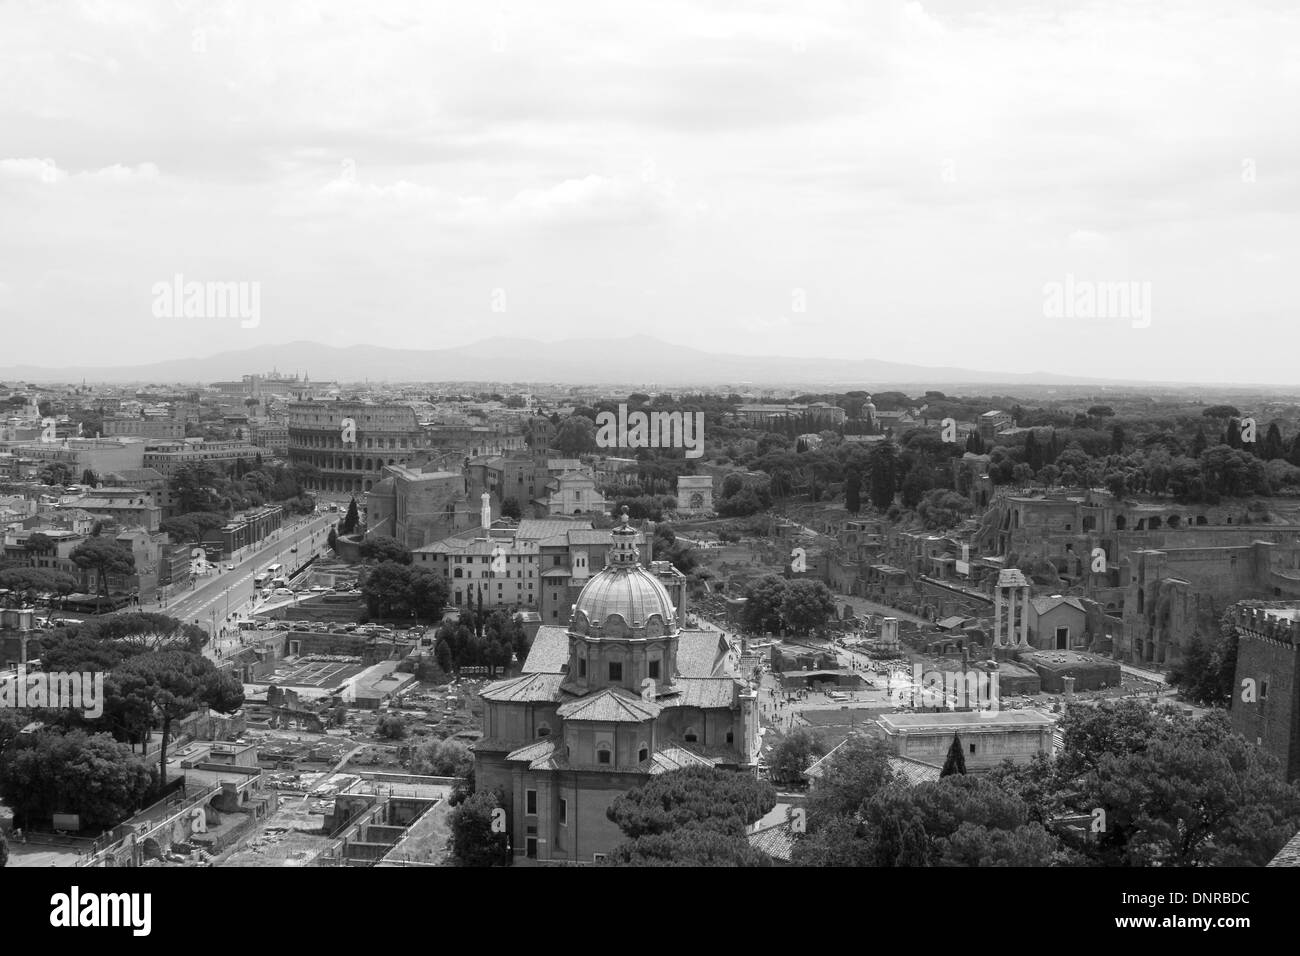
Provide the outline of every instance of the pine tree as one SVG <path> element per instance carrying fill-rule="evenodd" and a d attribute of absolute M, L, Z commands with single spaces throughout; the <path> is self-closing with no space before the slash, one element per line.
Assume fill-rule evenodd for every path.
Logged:
<path fill-rule="evenodd" d="M 1300 432 L 1298 432 L 1292 441 L 1287 459 L 1290 464 L 1300 467 Z"/>
<path fill-rule="evenodd" d="M 331 526 L 327 538 L 327 542 L 330 549 L 335 551 L 337 540 L 337 531 Z"/>
<path fill-rule="evenodd" d="M 1208 442 L 1203 429 L 1198 427 L 1196 435 L 1192 442 L 1191 451 L 1191 457 L 1198 459 L 1208 446 Z"/>
<path fill-rule="evenodd" d="M 947 755 L 940 776 L 944 777 L 954 774 L 966 775 L 966 769 L 962 747 L 959 735 L 955 733 Z"/>
<path fill-rule="evenodd" d="M 1230 418 L 1227 424 L 1223 443 L 1234 449 L 1240 449 L 1242 445 L 1240 434 L 1240 424 L 1236 418 Z"/>

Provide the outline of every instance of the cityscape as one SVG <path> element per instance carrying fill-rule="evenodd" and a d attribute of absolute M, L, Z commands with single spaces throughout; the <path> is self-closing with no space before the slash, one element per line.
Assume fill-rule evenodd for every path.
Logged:
<path fill-rule="evenodd" d="M 441 895 L 475 870 L 551 871 L 566 880 L 637 868 L 795 870 L 829 895 L 836 868 L 871 870 L 919 920 L 969 883 L 906 883 L 917 870 L 946 881 L 971 868 L 1047 868 L 1098 928 L 1258 929 L 1269 877 L 1300 865 L 1300 387 L 1292 354 L 1297 193 L 1295 11 L 1265 0 L 1236 4 L 896 0 L 866 5 L 674 0 L 654 9 L 559 1 L 478 9 L 392 0 L 376 5 L 114 0 L 0 11 L 0 373 L 0 868 L 23 877 L 48 928 L 113 927 L 147 937 L 192 891 L 240 920 L 268 870 L 301 873 L 304 894 L 355 892 L 358 869 Z"/>

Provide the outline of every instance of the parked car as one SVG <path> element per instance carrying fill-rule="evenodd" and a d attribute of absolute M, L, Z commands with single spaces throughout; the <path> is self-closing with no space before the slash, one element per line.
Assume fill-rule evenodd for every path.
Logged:
<path fill-rule="evenodd" d="M 291 596 L 295 593 L 289 588 L 285 587 L 281 587 L 274 590 L 273 594 L 278 595 L 284 595 Z"/>

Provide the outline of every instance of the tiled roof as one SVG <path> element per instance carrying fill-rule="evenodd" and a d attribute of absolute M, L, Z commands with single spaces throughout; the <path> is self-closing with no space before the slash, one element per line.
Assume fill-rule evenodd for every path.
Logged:
<path fill-rule="evenodd" d="M 888 763 L 896 779 L 914 785 L 939 779 L 941 768 L 909 758 L 889 755 Z M 804 776 L 811 780 L 816 780 L 824 774 L 833 755 L 850 739 L 847 738 L 814 763 L 804 772 Z"/>
<path fill-rule="evenodd" d="M 592 526 L 589 520 L 575 520 L 549 518 L 547 519 L 522 519 L 519 524 L 517 537 L 521 539 L 545 539 L 558 537 L 563 538 L 571 531 L 578 530 L 591 530 Z"/>
<path fill-rule="evenodd" d="M 508 538 L 472 539 L 446 539 L 414 549 L 418 552 L 465 555 L 493 555 L 499 547 L 506 555 L 534 554 L 538 553 L 538 542 L 531 540 L 512 540 Z"/>
<path fill-rule="evenodd" d="M 562 674 L 568 662 L 569 652 L 568 638 L 564 628 L 552 625 L 542 625 L 537 631 L 522 669 L 525 674 L 539 673 Z"/>
<path fill-rule="evenodd" d="M 749 834 L 748 839 L 751 846 L 773 858 L 787 863 L 791 861 L 792 851 L 795 839 L 791 823 L 784 821 Z"/>
<path fill-rule="evenodd" d="M 1297 832 L 1282 848 L 1267 865 L 1281 867 L 1300 867 L 1300 832 Z"/>
<path fill-rule="evenodd" d="M 664 706 L 674 707 L 719 708 L 729 708 L 733 705 L 737 692 L 745 688 L 743 684 L 729 677 L 719 678 L 679 678 L 660 702 Z"/>
<path fill-rule="evenodd" d="M 129 481 L 137 480 L 154 481 L 162 480 L 164 476 L 154 468 L 129 468 L 111 472 L 105 477 Z"/>
<path fill-rule="evenodd" d="M 888 730 L 910 730 L 939 732 L 993 727 L 1005 729 L 1022 725 L 1037 730 L 1044 726 L 1053 727 L 1055 720 L 1035 710 L 982 712 L 970 711 L 926 713 L 889 713 L 877 715 L 876 721 Z"/>
<path fill-rule="evenodd" d="M 656 718 L 662 709 L 659 705 L 646 702 L 629 692 L 620 688 L 606 688 L 592 695 L 562 705 L 556 713 L 565 720 L 612 722 L 642 722 Z"/>
<path fill-rule="evenodd" d="M 1082 612 L 1085 610 L 1079 600 L 1073 597 L 1052 596 L 1031 599 L 1031 603 L 1038 614 L 1042 615 L 1061 605 L 1067 605 Z"/>
<path fill-rule="evenodd" d="M 493 683 L 483 690 L 480 695 L 483 699 L 498 702 L 510 701 L 522 702 L 548 701 L 557 699 L 564 678 L 562 674 L 548 673 L 533 673 Z"/>
<path fill-rule="evenodd" d="M 711 767 L 715 765 L 715 760 L 682 746 L 674 744 L 661 745 L 641 766 L 644 771 L 654 775 L 693 766 Z"/>
<path fill-rule="evenodd" d="M 611 543 L 611 532 L 606 530 L 574 529 L 567 532 L 567 543 L 574 545 L 603 545 Z M 633 540 L 636 545 L 641 546 L 645 544 L 645 538 L 643 534 L 638 532 Z"/>
<path fill-rule="evenodd" d="M 719 632 L 707 630 L 689 631 L 683 630 L 679 636 L 677 652 L 677 667 L 679 675 L 683 677 L 707 677 L 720 676 L 727 673 L 727 662 L 729 647 Z"/>
<path fill-rule="evenodd" d="M 938 780 L 941 772 L 940 768 L 910 758 L 895 756 L 890 756 L 888 760 L 889 766 L 894 771 L 895 779 L 901 779 L 912 785 Z"/>
<path fill-rule="evenodd" d="M 523 746 L 508 754 L 505 759 L 511 761 L 525 761 L 529 763 L 549 757 L 554 753 L 557 747 L 556 737 L 546 737 Z"/>

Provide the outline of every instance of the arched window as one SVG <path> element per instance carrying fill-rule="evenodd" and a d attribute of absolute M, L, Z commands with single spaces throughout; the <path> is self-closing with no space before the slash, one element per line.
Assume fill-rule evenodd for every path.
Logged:
<path fill-rule="evenodd" d="M 612 763 L 612 750 L 607 742 L 603 742 L 597 745 L 596 755 L 598 764 L 604 765 L 608 765 Z"/>
<path fill-rule="evenodd" d="M 551 728 L 547 724 L 543 723 L 537 729 L 537 737 L 540 739 L 550 736 L 551 732 Z"/>
<path fill-rule="evenodd" d="M 455 578 L 463 578 L 463 570 L 461 567 L 457 567 L 454 569 L 453 576 Z"/>
<path fill-rule="evenodd" d="M 638 751 L 638 762 L 645 762 L 649 756 L 649 749 L 643 741 Z"/>
<path fill-rule="evenodd" d="M 684 741 L 693 743 L 698 741 L 698 737 L 695 727 L 688 727 L 684 734 Z"/>

